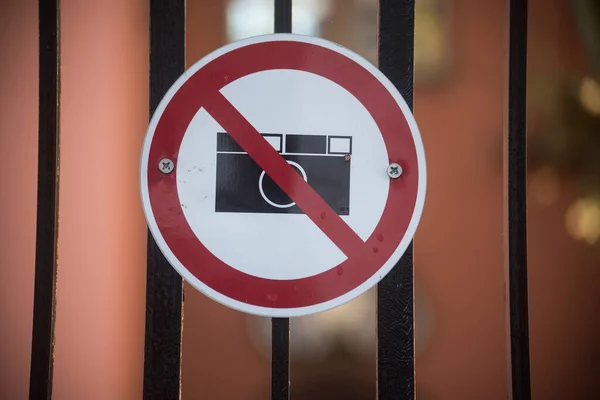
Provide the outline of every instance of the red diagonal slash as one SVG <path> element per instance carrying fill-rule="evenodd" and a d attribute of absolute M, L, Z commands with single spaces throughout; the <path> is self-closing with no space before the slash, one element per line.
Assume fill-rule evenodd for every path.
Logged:
<path fill-rule="evenodd" d="M 262 136 L 244 117 L 220 92 L 216 93 L 205 100 L 203 105 L 206 110 L 271 178 L 304 212 L 339 249 L 350 259 L 360 251 L 364 244 L 363 240 L 358 236 L 324 200 Z"/>

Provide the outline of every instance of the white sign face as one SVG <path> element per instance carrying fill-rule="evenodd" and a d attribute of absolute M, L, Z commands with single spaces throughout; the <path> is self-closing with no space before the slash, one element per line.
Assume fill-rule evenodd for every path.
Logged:
<path fill-rule="evenodd" d="M 348 50 L 324 40 L 296 35 L 278 34 L 247 39 L 221 48 L 193 65 L 166 94 L 152 118 L 143 148 L 141 179 L 142 198 L 149 228 L 168 261 L 192 286 L 221 303 L 244 312 L 268 316 L 296 316 L 322 311 L 347 302 L 372 287 L 396 264 L 415 234 L 425 198 L 425 161 L 421 138 L 409 109 L 393 85 L 371 64 Z"/>
<path fill-rule="evenodd" d="M 344 261 L 345 255 L 305 214 L 287 212 L 290 207 L 280 208 L 276 205 L 290 205 L 290 201 L 272 202 L 260 183 L 262 169 L 245 168 L 245 163 L 255 164 L 249 155 L 217 150 L 217 133 L 226 131 L 202 108 L 187 128 L 178 157 L 177 188 L 186 218 L 196 236 L 219 259 L 241 272 L 267 279 L 299 279 L 325 272 Z M 282 134 L 275 137 L 280 154 L 307 176 L 306 180 L 318 193 L 321 186 L 326 190 L 332 179 L 336 181 L 344 200 L 342 206 L 350 207 L 350 214 L 340 216 L 364 241 L 370 236 L 380 219 L 387 199 L 390 180 L 385 171 L 389 163 L 384 142 L 373 119 L 357 100 L 341 87 L 322 77 L 302 71 L 272 70 L 249 75 L 230 84 L 222 90 L 223 96 L 260 132 Z M 302 145 L 302 138 L 309 144 L 322 145 L 314 153 L 294 152 L 291 143 Z M 238 212 L 215 212 L 216 201 L 235 203 Z M 217 183 L 217 166 L 225 162 L 233 164 L 228 169 L 234 176 L 222 174 L 218 178 L 230 181 Z M 249 180 L 244 192 L 237 192 L 238 180 Z M 234 199 L 222 194 L 217 199 L 217 187 L 222 191 L 229 190 Z M 246 93 L 261 93 L 256 98 Z M 351 156 L 348 162 L 343 159 L 346 154 Z M 290 99 L 287 105 L 281 99 Z"/>

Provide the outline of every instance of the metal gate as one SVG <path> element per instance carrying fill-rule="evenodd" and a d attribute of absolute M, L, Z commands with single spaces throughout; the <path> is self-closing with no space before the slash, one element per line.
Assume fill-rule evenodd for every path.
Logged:
<path fill-rule="evenodd" d="M 38 193 L 33 330 L 31 365 L 30 399 L 50 399 L 52 392 L 56 270 L 57 224 L 60 97 L 60 0 L 39 0 L 39 120 Z M 505 139 L 506 195 L 507 257 L 510 340 L 510 376 L 512 399 L 526 400 L 531 398 L 529 351 L 527 275 L 526 176 L 526 122 L 527 0 L 509 0 L 509 71 L 507 93 L 507 135 Z M 144 399 L 168 400 L 180 398 L 181 333 L 182 313 L 182 279 L 170 266 L 148 234 Z M 377 391 L 379 400 L 415 399 L 413 319 L 413 252 L 411 244 L 400 261 L 378 286 Z M 185 0 L 150 0 L 150 109 L 151 115 L 164 94 L 185 69 Z M 379 68 L 399 90 L 411 109 L 413 101 L 413 61 L 415 0 L 380 0 L 378 36 Z M 286 318 L 272 318 L 272 355 L 271 400 L 289 399 L 290 391 L 289 347 L 290 321 Z M 292 0 L 275 0 L 274 30 L 277 34 L 292 32 Z"/>

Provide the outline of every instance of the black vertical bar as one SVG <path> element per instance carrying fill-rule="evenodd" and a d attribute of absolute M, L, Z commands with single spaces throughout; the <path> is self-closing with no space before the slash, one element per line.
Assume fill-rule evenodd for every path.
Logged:
<path fill-rule="evenodd" d="M 57 272 L 56 256 L 58 229 L 57 219 L 58 197 L 59 130 L 60 96 L 60 0 L 40 1 L 38 2 L 39 34 L 39 114 L 38 163 L 37 213 L 33 321 L 29 398 L 33 400 L 51 399 L 52 390 L 56 274 Z"/>
<path fill-rule="evenodd" d="M 531 399 L 530 374 L 528 308 L 527 251 L 527 221 L 526 192 L 527 188 L 526 161 L 527 152 L 526 145 L 527 34 L 528 0 L 510 0 L 509 42 L 508 147 L 508 244 L 509 296 L 512 398 L 516 400 L 527 400 Z"/>
<path fill-rule="evenodd" d="M 271 400 L 288 400 L 290 395 L 290 363 L 289 359 L 290 323 L 289 318 L 272 318 L 272 331 L 271 384 Z M 275 33 L 292 33 L 292 0 L 274 0 L 274 29 Z"/>
<path fill-rule="evenodd" d="M 288 318 L 272 318 L 272 365 L 271 388 L 271 400 L 288 400 L 290 391 L 289 354 L 290 322 Z"/>
<path fill-rule="evenodd" d="M 175 400 L 180 398 L 182 299 L 182 281 L 180 276 L 167 262 L 150 234 L 148 234 L 145 354 L 143 398 L 147 400 Z M 150 0 L 150 114 L 154 112 L 165 93 L 185 70 L 185 0 Z"/>
<path fill-rule="evenodd" d="M 414 398 L 414 349 L 413 326 L 413 246 L 411 242 L 400 261 L 378 285 L 378 364 L 377 368 L 379 400 L 405 400 Z M 380 0 L 379 17 L 379 68 L 397 88 L 411 109 L 413 105 L 413 86 L 414 18 L 415 0 Z"/>
<path fill-rule="evenodd" d="M 275 0 L 274 9 L 274 29 L 275 33 L 292 33 L 292 0 Z"/>

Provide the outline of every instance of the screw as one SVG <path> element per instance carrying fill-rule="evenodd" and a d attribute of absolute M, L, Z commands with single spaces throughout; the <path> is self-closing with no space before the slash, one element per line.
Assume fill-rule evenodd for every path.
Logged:
<path fill-rule="evenodd" d="M 403 171 L 401 166 L 400 165 L 396 163 L 391 163 L 387 168 L 387 174 L 388 174 L 390 178 L 395 179 L 399 178 L 402 174 Z"/>
<path fill-rule="evenodd" d="M 161 172 L 165 174 L 169 174 L 170 173 L 174 170 L 174 166 L 175 166 L 173 161 L 167 158 L 164 158 L 159 161 L 158 167 Z"/>

